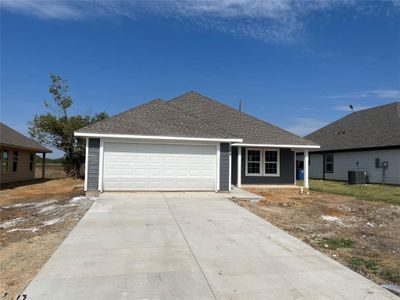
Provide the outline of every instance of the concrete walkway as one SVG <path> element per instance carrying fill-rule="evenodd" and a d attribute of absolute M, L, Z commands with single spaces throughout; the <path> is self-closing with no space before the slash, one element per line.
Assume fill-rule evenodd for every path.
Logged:
<path fill-rule="evenodd" d="M 58 249 L 25 291 L 29 300 L 98 299 L 295 299 L 399 299 L 368 280 L 346 268 L 227 199 L 228 194 L 202 193 L 106 193 L 101 196 Z"/>

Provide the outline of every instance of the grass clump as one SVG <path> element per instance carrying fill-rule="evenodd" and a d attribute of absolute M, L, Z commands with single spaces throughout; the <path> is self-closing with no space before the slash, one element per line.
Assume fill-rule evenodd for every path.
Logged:
<path fill-rule="evenodd" d="M 383 268 L 379 273 L 380 276 L 385 279 L 399 285 L 400 283 L 400 267 L 385 267 L 387 268 Z"/>
<path fill-rule="evenodd" d="M 320 247 L 332 250 L 336 250 L 338 248 L 350 248 L 354 245 L 354 241 L 349 239 L 337 238 L 322 238 L 319 242 Z"/>
<path fill-rule="evenodd" d="M 360 257 L 352 257 L 349 262 L 352 269 L 353 269 L 359 272 L 362 271 L 368 270 L 369 271 L 375 272 L 378 270 L 379 266 L 377 260 L 373 259 L 367 259 Z"/>

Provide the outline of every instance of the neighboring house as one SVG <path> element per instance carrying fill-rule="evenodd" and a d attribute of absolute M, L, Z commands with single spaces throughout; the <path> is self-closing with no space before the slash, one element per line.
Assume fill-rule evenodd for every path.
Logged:
<path fill-rule="evenodd" d="M 2 123 L 0 123 L 0 164 L 1 168 L 0 175 L 0 184 L 18 181 L 34 179 L 35 175 L 35 161 L 36 153 L 43 153 L 43 158 L 45 158 L 45 153 L 51 153 L 52 151 L 33 140 L 28 138 Z M 44 163 L 45 159 L 43 159 L 42 171 L 42 176 L 44 179 L 44 169 L 45 171 Z"/>
<path fill-rule="evenodd" d="M 304 137 L 321 145 L 320 150 L 310 153 L 309 178 L 347 181 L 348 171 L 352 170 L 367 171 L 370 183 L 377 183 L 400 184 L 400 102 L 393 103 L 359 111 L 350 114 Z M 298 160 L 302 161 L 302 156 L 298 156 Z"/>
<path fill-rule="evenodd" d="M 246 184 L 295 184 L 295 149 L 303 150 L 319 148 L 316 144 L 263 121 L 194 92 L 189 92 L 183 95 L 168 101 L 157 99 L 79 130 L 74 135 L 86 139 L 85 190 L 90 191 L 153 190 L 197 190 L 230 191 L 232 183 L 237 185 Z"/>

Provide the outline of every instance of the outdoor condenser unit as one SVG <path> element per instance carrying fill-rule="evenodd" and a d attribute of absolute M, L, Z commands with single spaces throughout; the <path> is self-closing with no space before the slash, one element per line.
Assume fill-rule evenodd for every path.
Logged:
<path fill-rule="evenodd" d="M 367 182 L 367 172 L 365 171 L 348 171 L 348 184 L 366 184 Z"/>

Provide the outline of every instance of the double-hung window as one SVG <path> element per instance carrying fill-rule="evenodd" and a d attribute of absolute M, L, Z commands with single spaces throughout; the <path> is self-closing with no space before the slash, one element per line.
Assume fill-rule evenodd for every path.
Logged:
<path fill-rule="evenodd" d="M 8 172 L 8 168 L 9 152 L 7 150 L 3 150 L 2 155 L 2 172 L 3 174 Z"/>
<path fill-rule="evenodd" d="M 246 149 L 246 176 L 279 176 L 280 172 L 279 173 L 280 163 L 279 154 L 279 150 L 273 149 L 265 149 L 259 148 L 257 149 Z"/>
<path fill-rule="evenodd" d="M 246 172 L 247 175 L 262 175 L 261 160 L 262 154 L 261 150 L 251 149 L 247 149 L 246 154 L 247 159 Z"/>
<path fill-rule="evenodd" d="M 279 154 L 278 150 L 265 150 L 264 153 L 264 172 L 265 176 L 272 175 L 279 175 L 279 170 L 278 166 L 279 162 Z"/>
<path fill-rule="evenodd" d="M 327 173 L 333 173 L 334 169 L 334 162 L 333 153 L 325 153 L 324 156 L 324 172 Z"/>

